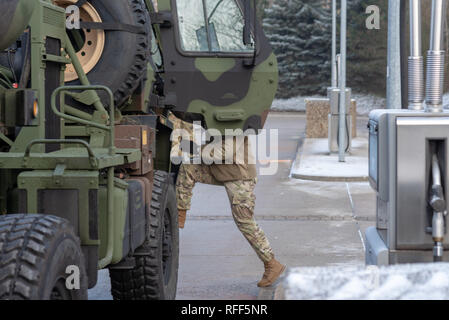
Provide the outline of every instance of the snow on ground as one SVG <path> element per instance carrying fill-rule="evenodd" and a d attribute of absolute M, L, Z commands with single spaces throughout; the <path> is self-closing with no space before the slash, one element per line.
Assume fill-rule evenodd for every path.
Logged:
<path fill-rule="evenodd" d="M 287 99 L 276 99 L 273 103 L 271 109 L 275 111 L 281 111 L 286 112 L 288 111 L 305 112 L 306 108 L 306 99 L 321 98 L 327 98 L 324 96 L 315 95 L 311 96 L 299 96 Z M 373 95 L 367 94 L 353 93 L 351 98 L 357 100 L 357 110 L 360 115 L 368 115 L 371 110 L 385 108 L 386 101 L 385 98 L 380 97 Z"/>
<path fill-rule="evenodd" d="M 357 100 L 357 108 L 358 114 L 364 116 L 368 116 L 369 112 L 375 109 L 382 109 L 386 107 L 386 100 L 385 98 L 370 94 L 357 93 L 353 93 L 351 98 Z M 271 109 L 275 111 L 288 111 L 305 112 L 305 100 L 312 98 L 327 98 L 324 96 L 313 95 L 315 96 L 299 96 L 288 99 L 276 99 L 273 103 Z M 449 93 L 446 93 L 443 98 L 443 103 L 445 108 L 449 110 Z"/>
<path fill-rule="evenodd" d="M 291 270 L 287 276 L 284 285 L 287 300 L 449 300 L 449 263 L 440 263 L 438 264 L 427 264 L 399 265 L 379 268 L 375 267 L 337 267 L 299 268 Z"/>
<path fill-rule="evenodd" d="M 298 96 L 293 98 L 285 99 L 276 99 L 273 103 L 271 109 L 275 111 L 300 111 L 305 112 L 306 108 L 305 103 L 305 99 L 310 98 L 326 98 L 323 96 Z"/>

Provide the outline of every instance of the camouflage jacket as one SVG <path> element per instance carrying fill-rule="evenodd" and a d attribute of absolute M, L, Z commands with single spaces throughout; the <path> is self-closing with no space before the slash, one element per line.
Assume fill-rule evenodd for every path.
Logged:
<path fill-rule="evenodd" d="M 201 163 L 205 165 L 210 165 L 211 173 L 218 182 L 225 182 L 243 180 L 251 180 L 257 178 L 257 171 L 254 158 L 251 151 L 248 137 L 233 137 L 233 139 L 222 137 L 221 144 L 221 148 L 215 148 L 208 151 L 208 147 L 212 143 L 202 146 L 202 158 L 208 164 Z M 172 114 L 168 117 L 174 126 L 174 130 L 179 129 L 186 130 L 191 141 L 193 141 L 193 125 L 179 119 Z M 180 140 L 173 142 L 172 153 L 180 152 L 179 146 L 184 142 Z M 233 147 L 232 152 L 228 151 Z"/>

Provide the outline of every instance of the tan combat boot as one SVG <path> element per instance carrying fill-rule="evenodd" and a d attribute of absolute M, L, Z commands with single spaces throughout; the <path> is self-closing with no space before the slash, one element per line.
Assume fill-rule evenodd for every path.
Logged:
<path fill-rule="evenodd" d="M 282 275 L 286 268 L 286 266 L 281 264 L 277 260 L 273 258 L 270 262 L 266 263 L 265 264 L 265 272 L 262 279 L 258 284 L 258 287 L 269 287 L 273 285 L 279 278 Z"/>
<path fill-rule="evenodd" d="M 187 213 L 186 210 L 182 210 L 178 209 L 178 217 L 179 227 L 180 229 L 184 229 L 186 220 Z"/>

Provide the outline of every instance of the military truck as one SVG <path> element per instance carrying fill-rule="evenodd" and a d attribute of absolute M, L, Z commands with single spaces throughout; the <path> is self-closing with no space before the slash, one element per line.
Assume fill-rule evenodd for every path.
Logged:
<path fill-rule="evenodd" d="M 96 286 L 99 270 L 109 268 L 113 299 L 175 299 L 177 289 L 179 242 L 176 199 L 174 186 L 178 168 L 170 162 L 172 123 L 167 119 L 170 112 L 187 121 L 200 120 L 205 128 L 226 129 L 261 129 L 277 90 L 278 76 L 277 61 L 256 17 L 256 2 L 248 0 L 159 0 L 157 7 L 149 0 L 0 0 L 0 299 L 88 299 L 88 289 Z"/>

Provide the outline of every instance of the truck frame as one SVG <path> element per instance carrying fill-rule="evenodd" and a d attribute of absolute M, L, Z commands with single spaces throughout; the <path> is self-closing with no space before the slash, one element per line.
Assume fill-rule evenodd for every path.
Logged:
<path fill-rule="evenodd" d="M 151 0 L 118 0 L 119 4 L 135 12 L 138 24 L 122 22 L 115 4 L 108 8 L 103 0 L 1 0 L 0 9 L 4 9 L 0 47 L 5 50 L 0 58 L 0 299 L 87 299 L 87 289 L 96 286 L 99 269 L 109 268 L 113 299 L 175 299 L 179 258 L 179 237 L 175 185 L 178 168 L 170 162 L 172 123 L 167 119 L 170 112 L 187 121 L 200 120 L 205 128 L 228 129 L 261 129 L 277 90 L 278 72 L 276 59 L 255 16 L 255 2 L 235 0 L 193 1 L 204 8 L 207 24 L 195 30 L 200 49 L 188 50 L 185 41 L 185 18 L 179 9 L 185 8 L 185 0 L 160 0 L 157 10 Z M 132 70 L 120 70 L 121 66 L 110 63 L 108 71 L 116 68 L 129 76 L 119 86 L 109 85 L 112 80 L 98 70 L 108 55 L 115 56 L 110 48 L 113 37 L 119 36 L 142 43 L 135 54 L 140 64 Z M 224 14 L 234 7 L 238 9 L 242 50 L 215 50 L 212 45 L 222 45 L 223 36 L 219 28 L 225 26 L 214 14 Z M 78 30 L 66 30 L 68 8 L 79 7 L 82 27 Z M 78 280 L 70 285 L 73 266 L 78 273 Z M 123 48 L 117 43 L 117 52 L 128 52 Z M 211 16 L 207 15 L 211 5 L 215 6 Z"/>

